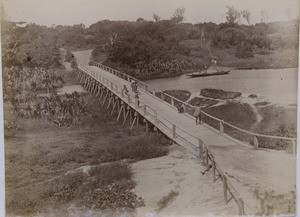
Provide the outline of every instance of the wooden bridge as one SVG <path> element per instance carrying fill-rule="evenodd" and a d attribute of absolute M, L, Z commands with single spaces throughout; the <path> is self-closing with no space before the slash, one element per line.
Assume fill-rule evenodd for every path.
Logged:
<path fill-rule="evenodd" d="M 237 205 L 239 215 L 250 214 L 255 214 L 260 207 L 259 201 L 253 195 L 254 188 L 258 186 L 269 191 L 276 189 L 276 192 L 284 193 L 295 191 L 296 171 L 295 167 L 296 163 L 296 159 L 295 155 L 273 150 L 259 149 L 259 137 L 284 140 L 290 141 L 291 149 L 291 153 L 296 153 L 296 139 L 258 134 L 241 129 L 212 116 L 202 111 L 203 116 L 210 119 L 216 123 L 212 127 L 205 123 L 195 126 L 195 118 L 187 113 L 193 111 L 194 107 L 171 96 L 132 77 L 98 63 L 93 62 L 88 65 L 88 61 L 77 60 L 78 64 L 78 77 L 85 88 L 101 100 L 101 103 L 111 109 L 111 113 L 118 112 L 117 121 L 122 121 L 124 125 L 128 121 L 132 129 L 141 125 L 145 126 L 146 130 L 151 130 L 163 133 L 177 144 L 184 147 L 201 159 L 204 163 L 207 169 L 210 169 L 213 182 L 221 181 L 223 188 L 223 195 L 225 204 L 234 201 Z M 232 128 L 246 134 L 253 139 L 252 145 L 240 141 L 228 135 L 225 130 L 228 127 Z M 137 81 L 140 93 L 139 99 L 135 98 L 130 86 L 132 80 Z M 178 113 L 176 105 L 184 103 L 186 112 L 182 114 Z M 125 84 L 130 91 L 126 94 L 123 90 Z M 284 166 L 278 166 L 277 162 L 284 162 Z"/>

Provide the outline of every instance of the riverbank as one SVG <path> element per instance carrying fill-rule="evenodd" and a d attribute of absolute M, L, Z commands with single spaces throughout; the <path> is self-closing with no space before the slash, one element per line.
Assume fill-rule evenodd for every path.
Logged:
<path fill-rule="evenodd" d="M 298 50 L 296 49 L 269 50 L 257 49 L 254 52 L 254 56 L 249 58 L 239 58 L 235 56 L 235 49 L 224 49 L 212 48 L 212 56 L 218 60 L 218 65 L 220 68 L 224 67 L 230 70 L 233 69 L 245 70 L 260 69 L 275 69 L 294 68 L 298 68 Z M 107 55 L 105 52 L 93 51 L 92 54 L 92 60 L 94 61 L 103 63 L 103 64 L 120 71 L 126 74 L 126 70 L 120 64 L 107 60 Z M 140 75 L 136 74 L 132 76 L 138 79 L 143 80 L 155 79 L 164 78 L 169 78 L 173 77 L 188 74 L 196 71 L 191 69 L 180 72 L 169 74 L 145 75 Z M 203 55 L 200 50 L 194 49 L 191 59 L 197 59 L 196 57 L 199 52 Z"/>
<path fill-rule="evenodd" d="M 236 92 L 226 91 L 214 89 L 202 89 L 200 92 L 191 94 L 188 90 L 168 90 L 163 92 L 169 93 L 168 94 L 187 102 L 194 106 L 198 104 L 203 108 L 203 111 L 230 124 L 255 133 L 280 136 L 285 137 L 296 138 L 296 134 L 297 106 L 285 106 L 272 102 L 265 101 L 266 99 L 253 94 L 249 95 Z M 281 150 L 291 151 L 291 142 L 278 140 L 259 138 L 259 143 L 261 148 L 265 148 Z M 233 137 L 237 139 L 253 145 L 252 143 L 253 137 L 250 135 L 225 126 L 225 132 Z M 219 130 L 219 122 L 204 115 L 202 117 L 203 122 Z M 193 115 L 193 111 L 186 111 L 192 115 Z M 186 97 L 190 94 L 190 98 Z"/>

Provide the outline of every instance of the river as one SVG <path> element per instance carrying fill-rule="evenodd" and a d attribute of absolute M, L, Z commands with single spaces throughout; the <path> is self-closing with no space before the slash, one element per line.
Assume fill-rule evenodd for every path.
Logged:
<path fill-rule="evenodd" d="M 286 104 L 297 104 L 297 83 L 298 75 L 297 77 L 298 68 L 286 68 L 284 69 L 264 69 L 242 70 L 232 69 L 228 75 L 205 77 L 189 78 L 185 75 L 168 78 L 155 79 L 146 81 L 144 82 L 161 90 L 178 89 L 183 89 L 188 90 L 193 93 L 198 92 L 203 88 L 208 88 L 221 89 L 223 90 L 240 92 L 246 95 L 255 94 L 262 97 L 266 97 L 266 100 L 273 103 Z"/>

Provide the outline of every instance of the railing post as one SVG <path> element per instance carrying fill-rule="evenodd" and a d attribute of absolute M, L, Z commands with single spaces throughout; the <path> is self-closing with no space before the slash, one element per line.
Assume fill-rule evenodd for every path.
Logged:
<path fill-rule="evenodd" d="M 220 130 L 219 128 L 220 131 L 220 134 L 223 134 L 224 132 L 224 122 L 225 121 L 221 120 L 219 122 L 220 126 Z"/>
<path fill-rule="evenodd" d="M 157 117 L 157 113 L 158 112 L 154 111 L 155 124 L 159 123 L 158 122 Z"/>
<path fill-rule="evenodd" d="M 148 85 L 145 85 L 145 92 L 148 92 Z"/>
<path fill-rule="evenodd" d="M 243 198 L 238 198 L 237 201 L 239 211 L 239 215 L 244 215 L 245 214 L 244 207 L 244 203 L 242 199 Z"/>
<path fill-rule="evenodd" d="M 213 175 L 212 173 L 213 177 L 213 182 L 217 181 L 216 180 L 216 165 L 214 160 L 212 160 L 212 165 Z"/>
<path fill-rule="evenodd" d="M 174 100 L 175 99 L 171 98 L 171 105 L 174 106 Z"/>
<path fill-rule="evenodd" d="M 222 174 L 223 186 L 223 191 L 224 201 L 226 205 L 228 202 L 228 187 L 227 180 L 226 176 Z"/>
<path fill-rule="evenodd" d="M 209 169 L 209 155 L 208 148 L 206 148 L 206 152 L 205 159 L 206 169 Z"/>
<path fill-rule="evenodd" d="M 164 101 L 164 97 L 165 99 L 164 95 L 164 94 L 165 93 L 161 92 L 161 100 Z"/>
<path fill-rule="evenodd" d="M 292 154 L 296 155 L 297 151 L 297 142 L 294 140 L 292 140 Z"/>
<path fill-rule="evenodd" d="M 173 124 L 172 126 L 172 130 L 173 138 L 176 138 L 176 125 Z"/>
<path fill-rule="evenodd" d="M 198 138 L 199 152 L 199 158 L 202 159 L 203 157 L 203 141 L 202 140 Z"/>
<path fill-rule="evenodd" d="M 145 104 L 143 108 L 144 114 L 145 117 L 147 114 L 146 105 Z"/>
<path fill-rule="evenodd" d="M 258 149 L 259 144 L 258 146 L 258 140 L 256 135 L 254 135 L 253 138 L 254 149 Z"/>

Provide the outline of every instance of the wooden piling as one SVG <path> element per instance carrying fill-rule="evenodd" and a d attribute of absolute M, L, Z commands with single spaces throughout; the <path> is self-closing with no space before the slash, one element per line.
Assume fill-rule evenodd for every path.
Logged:
<path fill-rule="evenodd" d="M 199 152 L 199 158 L 202 159 L 203 157 L 203 141 L 202 140 L 198 138 Z"/>
<path fill-rule="evenodd" d="M 237 203 L 239 211 L 239 215 L 245 215 L 244 207 L 244 203 L 242 199 L 243 198 L 238 198 L 237 201 Z"/>
<path fill-rule="evenodd" d="M 219 122 L 220 126 L 220 130 L 219 128 L 220 134 L 222 134 L 224 133 L 224 121 L 222 120 Z"/>
<path fill-rule="evenodd" d="M 228 202 L 228 185 L 226 176 L 223 174 L 222 173 L 223 187 L 223 195 L 225 204 L 229 203 Z"/>
<path fill-rule="evenodd" d="M 254 149 L 258 149 L 259 145 L 258 144 L 258 140 L 256 135 L 254 135 L 253 138 Z"/>

